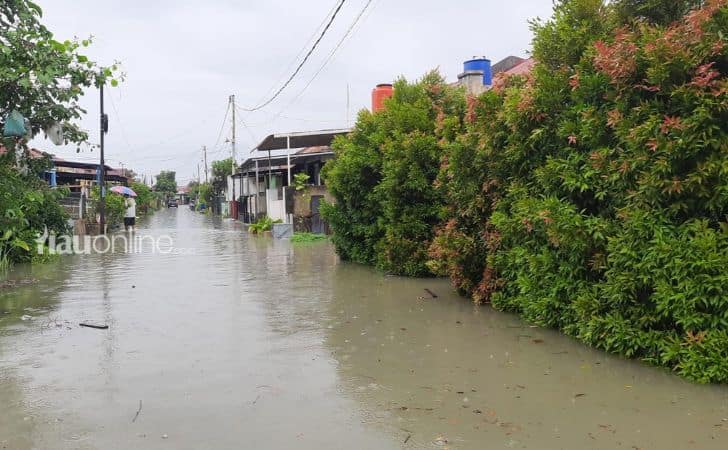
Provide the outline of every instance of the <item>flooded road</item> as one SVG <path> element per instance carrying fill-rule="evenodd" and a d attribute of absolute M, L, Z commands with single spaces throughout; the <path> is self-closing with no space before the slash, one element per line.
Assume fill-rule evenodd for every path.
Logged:
<path fill-rule="evenodd" d="M 695 386 L 664 371 L 594 351 L 552 331 L 528 326 L 516 317 L 473 305 L 452 293 L 446 280 L 418 280 L 388 277 L 370 269 L 338 261 L 329 243 L 299 244 L 247 236 L 236 222 L 205 217 L 182 208 L 161 211 L 139 226 L 138 236 L 170 236 L 177 251 L 167 254 L 144 253 L 70 256 L 46 265 L 17 269 L 9 275 L 11 280 L 37 279 L 33 284 L 0 289 L 0 449 L 334 449 L 486 449 L 509 448 L 548 449 L 728 449 L 728 386 Z M 109 325 L 108 331 L 80 327 L 80 321 Z M 425 288 L 439 296 L 432 299 Z"/>

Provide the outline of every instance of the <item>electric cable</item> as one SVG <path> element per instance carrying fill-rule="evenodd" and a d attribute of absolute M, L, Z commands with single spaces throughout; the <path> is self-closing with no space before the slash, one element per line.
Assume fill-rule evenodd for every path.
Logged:
<path fill-rule="evenodd" d="M 347 0 L 340 0 L 333 14 L 320 35 L 296 69 L 284 84 L 266 101 L 252 108 L 241 108 L 247 112 L 251 112 L 256 111 L 266 106 L 275 100 L 286 88 L 290 84 L 306 63 L 313 52 L 326 34 L 345 2 Z"/>

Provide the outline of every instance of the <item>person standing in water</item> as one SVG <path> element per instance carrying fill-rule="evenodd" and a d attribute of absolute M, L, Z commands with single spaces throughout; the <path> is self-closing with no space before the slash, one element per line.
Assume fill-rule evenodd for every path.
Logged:
<path fill-rule="evenodd" d="M 125 204 L 126 208 L 124 218 L 124 224 L 126 231 L 134 231 L 136 212 L 136 203 L 135 199 L 127 194 L 125 194 Z"/>

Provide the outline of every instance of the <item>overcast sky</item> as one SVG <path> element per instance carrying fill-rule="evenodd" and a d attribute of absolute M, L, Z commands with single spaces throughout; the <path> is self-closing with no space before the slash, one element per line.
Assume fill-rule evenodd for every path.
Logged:
<path fill-rule="evenodd" d="M 120 60 L 128 79 L 117 88 L 107 89 L 107 112 L 110 117 L 110 131 L 106 139 L 107 162 L 116 168 L 122 163 L 138 173 L 155 174 L 164 169 L 177 171 L 178 184 L 184 184 L 195 176 L 203 144 L 208 146 L 208 162 L 230 156 L 230 115 L 222 126 L 229 94 L 235 94 L 239 108 L 254 106 L 279 87 L 295 67 L 294 61 L 339 0 L 204 0 L 36 0 L 44 10 L 44 22 L 59 40 L 93 35 L 95 40 L 87 55 L 104 65 Z M 354 121 L 357 111 L 370 105 L 371 89 L 378 83 L 391 82 L 400 75 L 412 80 L 437 67 L 452 82 L 462 70 L 462 61 L 481 54 L 496 62 L 508 55 L 527 56 L 531 38 L 527 19 L 550 16 L 552 0 L 522 0 L 507 2 L 491 0 L 372 0 L 364 15 L 334 56 L 301 96 L 300 94 L 369 0 L 347 0 L 322 42 L 289 88 L 262 112 L 237 114 L 238 161 L 242 161 L 259 140 L 271 133 L 347 127 L 347 84 L 349 88 L 349 126 Z M 83 103 L 89 113 L 81 125 L 90 132 L 91 142 L 98 142 L 98 93 L 88 91 Z M 33 145 L 67 159 L 97 160 L 99 153 L 53 146 L 49 141 L 36 140 Z"/>

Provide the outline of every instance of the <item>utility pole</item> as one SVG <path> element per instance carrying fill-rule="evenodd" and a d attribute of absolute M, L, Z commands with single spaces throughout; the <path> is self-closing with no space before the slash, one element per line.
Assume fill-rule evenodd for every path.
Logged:
<path fill-rule="evenodd" d="M 207 159 L 206 146 L 203 146 L 204 167 L 205 169 L 205 183 L 208 183 L 208 168 Z"/>
<path fill-rule="evenodd" d="M 235 94 L 230 95 L 230 106 L 232 110 L 232 138 L 231 142 L 232 164 L 232 175 L 234 175 L 236 170 L 236 124 L 235 115 L 236 111 L 235 102 Z M 232 188 L 232 197 L 233 201 L 236 201 L 235 188 L 235 184 L 233 179 Z"/>
<path fill-rule="evenodd" d="M 100 234 L 105 234 L 105 227 L 106 223 L 105 216 L 105 205 L 106 201 L 105 182 L 105 174 L 104 145 L 104 137 L 106 132 L 108 132 L 108 117 L 104 112 L 104 85 L 105 83 L 103 69 L 100 73 L 99 94 L 100 92 L 100 165 L 99 169 L 100 177 L 100 181 L 99 185 L 100 191 L 100 199 L 99 210 L 100 218 L 99 220 Z"/>

